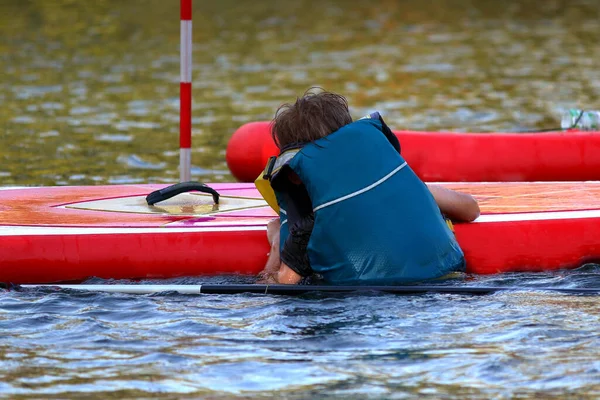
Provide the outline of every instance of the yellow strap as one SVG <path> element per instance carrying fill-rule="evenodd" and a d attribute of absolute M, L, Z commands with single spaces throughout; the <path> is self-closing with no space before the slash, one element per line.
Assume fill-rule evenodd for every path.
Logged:
<path fill-rule="evenodd" d="M 254 182 L 256 187 L 263 198 L 274 211 L 279 215 L 280 209 L 274 191 L 269 180 L 263 177 L 269 173 L 272 177 L 299 152 L 301 148 L 292 148 L 285 151 L 278 156 L 274 161 L 272 156 L 264 169 Z M 271 170 L 269 171 L 271 164 L 273 164 Z"/>
<path fill-rule="evenodd" d="M 275 193 L 271 186 L 270 181 L 263 178 L 265 171 L 260 173 L 260 174 L 254 182 L 256 187 L 264 199 L 273 210 L 279 215 L 279 206 L 276 197 Z"/>

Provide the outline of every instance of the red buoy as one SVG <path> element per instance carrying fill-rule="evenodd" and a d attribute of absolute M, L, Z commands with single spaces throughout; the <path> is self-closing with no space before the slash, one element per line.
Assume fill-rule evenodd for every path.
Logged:
<path fill-rule="evenodd" d="M 233 176 L 241 182 L 253 182 L 258 176 L 264 168 L 269 158 L 274 155 L 278 155 L 279 151 L 271 136 L 271 131 L 270 122 L 252 122 L 244 125 L 235 132 L 229 142 L 226 151 L 226 160 L 229 168 Z"/>

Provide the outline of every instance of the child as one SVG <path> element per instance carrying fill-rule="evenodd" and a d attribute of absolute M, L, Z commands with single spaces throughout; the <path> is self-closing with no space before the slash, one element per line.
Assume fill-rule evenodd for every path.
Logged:
<path fill-rule="evenodd" d="M 308 93 L 294 103 L 280 106 L 272 125 L 273 138 L 281 151 L 278 157 L 272 159 L 264 173 L 276 195 L 280 218 L 269 223 L 267 234 L 272 249 L 261 278 L 266 283 L 296 284 L 306 277 L 313 277 L 325 284 L 344 285 L 392 285 L 438 278 L 455 271 L 465 271 L 464 255 L 442 213 L 454 220 L 471 221 L 479 216 L 479 208 L 472 196 L 436 186 L 426 186 L 414 173 L 401 156 L 398 140 L 377 113 L 352 123 L 346 98 L 330 92 Z"/>

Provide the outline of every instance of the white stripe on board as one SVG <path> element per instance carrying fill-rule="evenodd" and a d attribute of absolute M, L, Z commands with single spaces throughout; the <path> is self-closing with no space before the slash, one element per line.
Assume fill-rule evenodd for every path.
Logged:
<path fill-rule="evenodd" d="M 165 234 L 207 232 L 263 231 L 266 231 L 266 225 L 264 226 L 239 226 L 233 227 L 229 226 L 221 227 L 181 227 L 173 228 L 169 227 L 147 228 L 105 228 L 83 227 L 43 227 L 21 226 L 0 226 L 0 236 L 37 236 L 70 235 L 135 234 L 149 234 L 156 233 Z M 497 214 L 482 215 L 472 223 L 524 222 L 529 221 L 555 220 L 578 219 L 600 219 L 600 210 L 583 210 L 579 211 L 564 211 L 529 213 Z M 287 218 L 281 222 L 281 226 L 287 223 Z"/>
<path fill-rule="evenodd" d="M 505 214 L 490 214 L 482 215 L 473 222 L 474 223 L 514 222 L 530 221 L 551 220 L 578 219 L 593 218 L 600 218 L 600 210 L 580 210 L 576 211 L 562 211 L 540 212 L 519 213 Z"/>
<path fill-rule="evenodd" d="M 180 39 L 181 47 L 180 53 L 181 83 L 191 83 L 192 79 L 192 20 L 181 20 L 181 35 Z"/>
<path fill-rule="evenodd" d="M 246 226 L 204 227 L 181 227 L 173 228 L 169 227 L 147 228 L 106 228 L 84 227 L 43 227 L 21 226 L 0 226 L 0 236 L 38 236 L 67 235 L 78 235 L 129 234 L 153 234 L 155 233 L 166 234 L 204 232 L 224 232 L 247 231 L 262 231 L 266 230 L 266 224 L 263 226 Z"/>
<path fill-rule="evenodd" d="M 0 187 L 0 190 L 13 190 L 32 189 L 36 189 L 39 187 L 29 187 L 16 186 L 12 187 Z"/>
<path fill-rule="evenodd" d="M 315 212 L 321 209 L 337 203 L 359 195 L 376 187 L 384 182 L 406 166 L 407 162 L 405 162 L 392 171 L 388 174 L 379 180 L 372 184 L 364 188 L 357 191 L 341 197 L 320 205 L 314 208 L 313 211 Z"/>

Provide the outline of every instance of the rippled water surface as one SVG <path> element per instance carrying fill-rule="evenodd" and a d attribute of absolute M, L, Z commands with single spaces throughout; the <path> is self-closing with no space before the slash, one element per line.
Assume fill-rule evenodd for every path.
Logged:
<path fill-rule="evenodd" d="M 513 292 L 482 296 L 429 295 L 401 296 L 378 294 L 292 297 L 248 294 L 188 296 L 169 294 L 143 296 L 44 290 L 0 292 L 0 398 L 455 398 L 600 398 L 600 298 L 541 292 Z M 456 0 L 358 2 L 353 0 L 294 1 L 194 0 L 193 145 L 193 178 L 206 181 L 232 181 L 223 157 L 229 136 L 243 123 L 271 118 L 277 106 L 316 85 L 347 95 L 355 117 L 378 108 L 392 127 L 434 130 L 501 131 L 558 127 L 560 112 L 571 107 L 600 109 L 600 8 L 596 1 Z M 178 180 L 179 2 L 175 0 L 54 0 L 50 1 L 0 0 L 0 185 L 42 185 L 173 182 Z M 579 287 L 600 287 L 600 268 L 591 264 L 573 272 L 475 277 L 456 284 Z M 213 282 L 246 282 L 244 277 L 209 278 Z M 204 282 L 208 279 L 196 278 L 176 283 Z"/>
<path fill-rule="evenodd" d="M 337 295 L 314 294 L 297 297 L 246 294 L 185 296 L 168 293 L 147 296 L 93 293 L 65 290 L 35 289 L 0 293 L 0 393 L 11 398 L 63 398 L 85 394 L 91 398 L 300 398 L 567 398 L 598 398 L 600 394 L 600 297 L 564 295 L 547 292 L 519 291 L 480 296 L 428 294 L 417 296 L 401 296 L 377 293 Z M 577 271 L 548 274 L 474 278 L 467 285 L 526 285 L 532 287 L 587 287 L 600 285 L 600 268 L 588 265 Z M 245 282 L 240 278 L 212 278 L 212 283 Z M 174 283 L 198 283 L 190 279 Z"/>
<path fill-rule="evenodd" d="M 195 0 L 193 41 L 193 176 L 206 181 L 231 181 L 224 159 L 224 149 L 231 134 L 243 123 L 271 118 L 277 106 L 315 85 L 347 95 L 356 117 L 376 108 L 384 112 L 391 127 L 435 130 L 492 131 L 550 128 L 558 126 L 560 113 L 567 107 L 600 108 L 600 72 L 596 64 L 600 57 L 600 8 L 595 0 L 558 1 L 432 0 L 358 2 L 353 0 L 246 1 L 234 0 L 210 1 Z M 179 14 L 179 1 L 147 0 L 44 1 L 2 0 L 0 4 L 0 183 L 19 185 L 172 182 L 178 179 Z"/>

